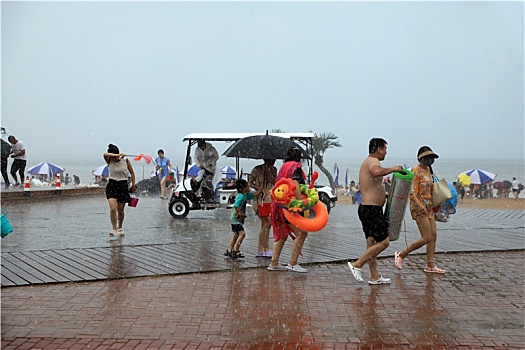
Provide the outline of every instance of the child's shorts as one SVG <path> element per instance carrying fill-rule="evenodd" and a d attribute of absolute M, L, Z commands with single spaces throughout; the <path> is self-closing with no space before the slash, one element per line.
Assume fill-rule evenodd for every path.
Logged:
<path fill-rule="evenodd" d="M 239 224 L 231 224 L 232 230 L 234 232 L 238 233 L 242 231 L 244 231 L 244 229 L 243 225 Z"/>

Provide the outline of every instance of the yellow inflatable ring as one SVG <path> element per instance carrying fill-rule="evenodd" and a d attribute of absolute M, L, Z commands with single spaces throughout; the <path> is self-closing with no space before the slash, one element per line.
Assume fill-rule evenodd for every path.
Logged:
<path fill-rule="evenodd" d="M 319 231 L 325 227 L 328 221 L 328 212 L 325 206 L 322 202 L 318 202 L 312 209 L 315 214 L 315 217 L 310 219 L 305 217 L 299 213 L 294 213 L 283 209 L 283 213 L 285 217 L 291 224 L 304 231 L 311 232 L 315 232 Z"/>

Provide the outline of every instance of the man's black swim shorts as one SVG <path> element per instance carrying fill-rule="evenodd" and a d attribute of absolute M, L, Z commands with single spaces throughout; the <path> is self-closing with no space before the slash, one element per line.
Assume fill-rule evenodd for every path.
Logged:
<path fill-rule="evenodd" d="M 382 206 L 364 205 L 360 205 L 358 209 L 358 214 L 359 218 L 362 223 L 363 230 L 366 238 L 370 237 L 374 238 L 376 242 L 380 242 L 384 240 L 388 237 L 388 223 L 385 218 Z"/>

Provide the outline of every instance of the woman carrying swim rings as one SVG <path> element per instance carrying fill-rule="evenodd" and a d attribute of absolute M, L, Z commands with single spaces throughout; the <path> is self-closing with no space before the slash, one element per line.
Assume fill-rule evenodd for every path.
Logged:
<path fill-rule="evenodd" d="M 287 222 L 283 214 L 283 209 L 278 203 L 273 201 L 270 219 L 273 227 L 274 242 L 272 260 L 267 269 L 271 271 L 288 270 L 302 273 L 306 273 L 308 270 L 300 266 L 297 261 L 303 245 L 308 233 Z M 283 178 L 291 178 L 296 186 L 295 193 L 295 198 L 303 198 L 300 189 L 300 184 L 305 184 L 306 176 L 302 169 L 301 160 L 301 152 L 299 148 L 293 147 L 288 150 L 287 156 L 277 175 L 277 181 Z M 291 254 L 289 262 L 286 267 L 279 265 L 279 258 L 283 247 L 289 235 L 292 235 L 293 241 Z"/>
<path fill-rule="evenodd" d="M 415 166 L 412 170 L 414 174 L 410 195 L 410 210 L 412 219 L 416 221 L 421 237 L 409 245 L 401 252 L 395 252 L 395 265 L 397 269 L 401 270 L 403 261 L 409 253 L 425 245 L 426 249 L 427 266 L 423 270 L 428 273 L 444 274 L 445 270 L 439 268 L 434 264 L 437 235 L 436 222 L 432 206 L 432 200 L 433 174 L 432 165 L 439 156 L 433 152 L 431 148 L 427 146 L 423 146 L 418 151 L 418 157 L 419 165 Z"/>

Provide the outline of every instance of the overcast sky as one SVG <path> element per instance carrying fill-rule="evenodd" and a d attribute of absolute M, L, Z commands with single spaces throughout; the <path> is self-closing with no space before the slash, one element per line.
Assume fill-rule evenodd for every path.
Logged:
<path fill-rule="evenodd" d="M 468 158 L 524 158 L 524 2 L 102 2 L 1 2 L 1 98 L 2 126 L 25 143 L 32 165 L 48 157 L 100 157 L 110 143 L 116 143 L 123 152 L 154 154 L 161 147 L 171 159 L 182 159 L 184 154 L 182 138 L 192 132 L 262 132 L 266 130 L 334 132 L 344 147 L 327 153 L 336 156 L 364 157 L 370 137 L 382 137 L 389 141 L 389 156 L 414 158 L 419 146 L 429 145 L 443 157 Z"/>

